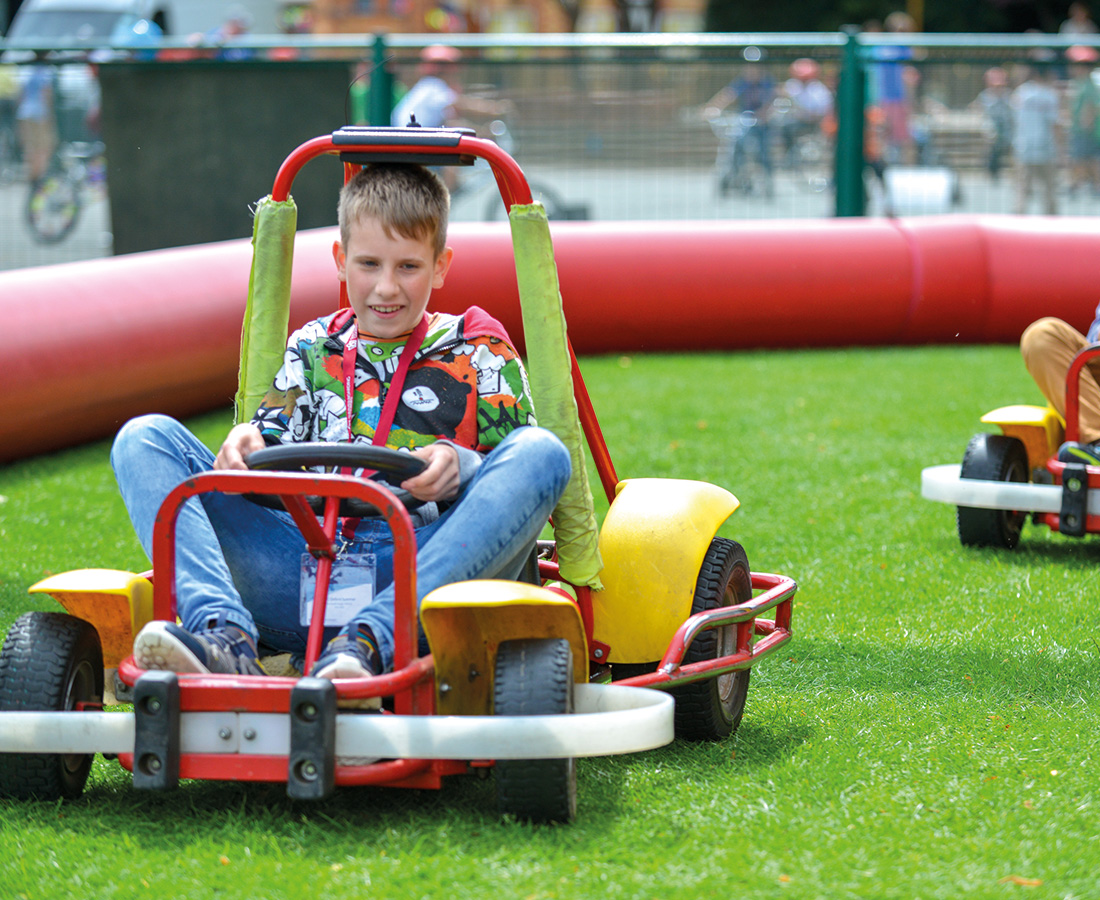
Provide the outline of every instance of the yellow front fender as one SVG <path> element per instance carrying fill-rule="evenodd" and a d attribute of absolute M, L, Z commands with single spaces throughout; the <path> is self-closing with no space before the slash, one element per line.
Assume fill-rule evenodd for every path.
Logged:
<path fill-rule="evenodd" d="M 103 650 L 105 668 L 114 668 L 131 653 L 134 635 L 153 617 L 153 584 L 143 576 L 125 571 L 105 569 L 82 569 L 57 574 L 40 581 L 28 589 L 31 594 L 43 593 L 54 597 L 70 614 L 90 622 L 98 630 Z"/>
<path fill-rule="evenodd" d="M 608 662 L 635 663 L 656 661 L 663 655 L 674 632 L 690 614 L 693 596 L 702 561 L 719 527 L 740 504 L 732 493 L 709 483 L 671 479 L 631 479 L 620 483 L 601 531 L 599 547 L 604 566 L 600 576 L 605 589 L 593 593 L 594 640 L 609 646 Z"/>
<path fill-rule="evenodd" d="M 1042 407 L 1031 405 L 1013 405 L 992 410 L 981 417 L 982 423 L 998 425 L 1006 436 L 1017 438 L 1024 444 L 1028 458 L 1029 469 L 1044 468 L 1048 459 L 1056 453 L 1064 438 L 1064 423 L 1060 415 L 1051 407 Z"/>
<path fill-rule="evenodd" d="M 475 580 L 446 585 L 431 592 L 420 603 L 420 619 L 435 661 L 437 713 L 447 715 L 492 715 L 493 679 L 497 650 L 501 642 L 518 639 L 565 638 L 572 646 L 575 682 L 587 681 L 588 656 L 583 624 L 577 607 L 572 600 L 554 591 L 524 583 L 492 580 Z"/>

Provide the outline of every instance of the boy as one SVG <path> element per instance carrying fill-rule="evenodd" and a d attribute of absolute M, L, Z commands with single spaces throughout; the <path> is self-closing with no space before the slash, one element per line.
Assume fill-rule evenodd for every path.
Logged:
<path fill-rule="evenodd" d="M 116 438 L 111 461 L 137 534 L 149 554 L 155 513 L 166 494 L 190 474 L 207 469 L 243 469 L 248 454 L 269 444 L 306 441 L 371 441 L 388 410 L 396 409 L 385 443 L 426 460 L 426 469 L 400 485 L 425 504 L 411 514 L 417 531 L 417 599 L 444 584 L 479 577 L 514 578 L 570 477 L 569 453 L 555 436 L 535 426 L 526 374 L 501 325 L 475 306 L 461 316 L 425 313 L 432 289 L 442 287 L 454 253 L 445 244 L 449 197 L 439 178 L 421 166 L 376 164 L 363 169 L 340 193 L 340 239 L 332 246 L 339 279 L 345 282 L 353 315 L 337 313 L 308 323 L 290 337 L 282 367 L 251 422 L 234 426 L 215 457 L 175 420 L 149 415 L 127 423 Z M 184 505 L 177 527 L 178 624 L 150 621 L 134 640 L 137 666 L 175 671 L 261 673 L 257 649 L 303 654 L 309 621 L 299 603 L 304 543 L 287 513 L 259 507 L 238 496 L 207 494 Z M 329 678 L 360 677 L 382 673 L 393 660 L 392 538 L 382 518 L 344 521 L 346 577 L 358 585 L 350 618 L 329 640 L 310 675 Z M 389 396 L 403 354 L 411 359 L 403 385 Z"/>

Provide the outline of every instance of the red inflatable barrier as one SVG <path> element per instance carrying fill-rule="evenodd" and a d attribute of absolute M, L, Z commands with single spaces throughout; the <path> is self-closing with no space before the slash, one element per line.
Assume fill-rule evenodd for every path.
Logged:
<path fill-rule="evenodd" d="M 1015 342 L 1028 322 L 1051 313 L 1085 328 L 1099 299 L 1100 219 L 943 216 L 917 219 L 657 222 L 559 222 L 551 226 L 571 339 L 578 354 L 594 353 L 930 343 Z M 128 417 L 153 410 L 183 416 L 229 403 L 235 389 L 240 330 L 250 267 L 250 242 L 236 241 L 0 273 L 0 359 L 10 384 L 0 427 L 0 463 L 112 434 Z M 521 332 L 510 240 L 506 224 L 453 224 L 449 241 L 457 253 L 445 287 L 433 296 L 433 307 L 454 312 L 476 303 L 499 317 L 517 339 Z M 334 229 L 300 233 L 294 263 L 292 326 L 336 307 L 338 289 L 330 250 Z"/>

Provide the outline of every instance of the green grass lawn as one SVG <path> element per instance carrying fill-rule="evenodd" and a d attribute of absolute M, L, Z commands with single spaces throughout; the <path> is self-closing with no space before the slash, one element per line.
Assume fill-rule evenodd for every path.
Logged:
<path fill-rule="evenodd" d="M 619 474 L 699 478 L 731 488 L 743 504 L 721 531 L 745 545 L 753 568 L 797 578 L 793 641 L 754 671 L 743 727 L 726 743 L 673 746 L 634 756 L 579 761 L 579 820 L 569 827 L 534 827 L 497 820 L 491 779 L 455 778 L 440 792 L 346 789 L 320 805 L 288 801 L 282 786 L 188 783 L 170 795 L 137 794 L 118 765 L 98 759 L 82 800 L 64 804 L 0 802 L 0 897 L 163 898 L 670 898 L 1100 898 L 1100 642 L 1100 543 L 1070 539 L 1029 524 L 1017 551 L 971 550 L 958 545 L 952 508 L 919 498 L 920 468 L 959 460 L 982 412 L 1005 403 L 1041 401 L 1013 347 L 957 347 L 596 358 L 582 362 Z M 85 566 L 145 569 L 107 465 L 107 443 L 0 467 L 0 630 L 27 608 L 56 608 L 25 591 L 47 573 Z M 192 422 L 208 442 L 217 443 L 229 422 L 227 412 Z"/>

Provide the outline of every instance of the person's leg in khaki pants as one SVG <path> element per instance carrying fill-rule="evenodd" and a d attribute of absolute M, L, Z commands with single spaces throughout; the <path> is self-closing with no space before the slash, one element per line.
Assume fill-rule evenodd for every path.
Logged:
<path fill-rule="evenodd" d="M 1073 359 L 1088 343 L 1086 337 L 1067 323 L 1058 318 L 1047 317 L 1030 324 L 1021 337 L 1020 346 L 1026 367 L 1043 394 L 1060 415 L 1065 416 L 1066 374 Z M 1088 443 L 1100 441 L 1100 383 L 1096 380 L 1100 372 L 1100 357 L 1081 374 L 1079 400 L 1080 441 Z"/>

